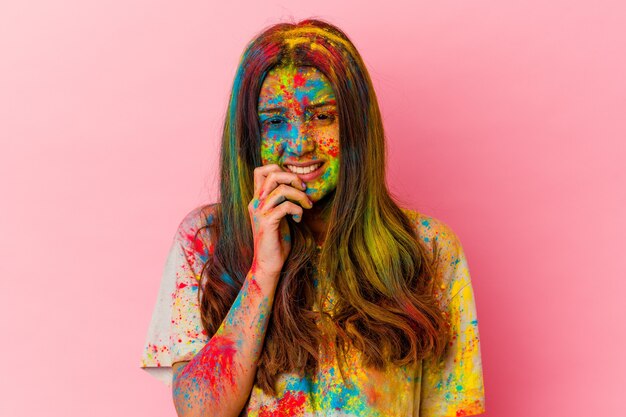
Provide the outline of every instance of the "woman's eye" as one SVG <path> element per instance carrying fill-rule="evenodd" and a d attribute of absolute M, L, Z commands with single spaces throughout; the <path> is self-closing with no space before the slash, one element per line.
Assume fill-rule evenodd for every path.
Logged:
<path fill-rule="evenodd" d="M 314 117 L 316 120 L 323 121 L 325 122 L 334 120 L 334 115 L 333 115 L 329 113 L 319 113 L 314 116 Z"/>
<path fill-rule="evenodd" d="M 266 122 L 265 123 L 269 125 L 271 127 L 275 127 L 280 126 L 283 122 L 283 120 L 279 118 L 273 118 L 266 120 Z"/>

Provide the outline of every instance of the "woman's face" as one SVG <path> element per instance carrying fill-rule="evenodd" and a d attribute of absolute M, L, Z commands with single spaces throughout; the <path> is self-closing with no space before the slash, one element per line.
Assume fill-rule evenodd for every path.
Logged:
<path fill-rule="evenodd" d="M 337 184 L 339 168 L 339 124 L 334 94 L 331 86 L 325 76 L 314 67 L 303 67 L 286 66 L 273 68 L 267 75 L 262 85 L 258 105 L 258 113 L 261 124 L 261 157 L 263 165 L 276 164 L 284 170 L 294 172 L 307 184 L 306 194 L 314 202 L 318 201 L 335 189 Z"/>

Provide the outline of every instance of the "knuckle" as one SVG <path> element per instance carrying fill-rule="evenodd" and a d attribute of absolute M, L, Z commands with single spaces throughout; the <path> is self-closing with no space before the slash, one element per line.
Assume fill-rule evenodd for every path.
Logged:
<path fill-rule="evenodd" d="M 293 210 L 297 210 L 299 207 L 298 205 L 290 201 L 287 202 L 289 208 Z"/>
<path fill-rule="evenodd" d="M 266 177 L 266 181 L 274 178 L 276 173 L 273 171 L 272 171 L 268 173 Z"/>

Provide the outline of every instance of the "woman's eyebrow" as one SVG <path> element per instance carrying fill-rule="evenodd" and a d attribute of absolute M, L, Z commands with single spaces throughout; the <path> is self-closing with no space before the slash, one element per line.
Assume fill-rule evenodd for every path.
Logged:
<path fill-rule="evenodd" d="M 328 106 L 332 106 L 336 105 L 335 99 L 323 102 L 310 104 L 304 107 L 307 110 L 309 110 L 321 107 Z M 259 114 L 273 113 L 278 112 L 285 112 L 287 108 L 280 106 L 275 106 L 273 107 L 268 107 L 259 109 Z"/>
<path fill-rule="evenodd" d="M 279 112 L 284 112 L 286 109 L 283 107 L 266 107 L 268 108 L 263 108 L 259 109 L 259 113 L 261 114 Z"/>
<path fill-rule="evenodd" d="M 331 100 L 327 101 L 322 101 L 324 102 L 310 104 L 304 107 L 308 110 L 314 109 L 320 107 L 328 106 L 332 106 L 336 105 L 336 104 L 335 100 Z"/>

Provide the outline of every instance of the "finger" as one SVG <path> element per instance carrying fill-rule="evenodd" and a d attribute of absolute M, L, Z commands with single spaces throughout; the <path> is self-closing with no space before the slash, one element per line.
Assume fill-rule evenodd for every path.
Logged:
<path fill-rule="evenodd" d="M 306 185 L 295 173 L 279 170 L 281 171 L 273 171 L 268 173 L 262 186 L 260 197 L 262 199 L 270 193 L 275 188 L 281 183 L 290 185 L 294 187 L 303 191 L 306 190 Z"/>
<path fill-rule="evenodd" d="M 267 196 L 262 203 L 262 211 L 266 212 L 287 200 L 291 201 L 305 208 L 309 209 L 313 207 L 313 204 L 308 197 L 307 194 L 289 185 L 281 184 L 272 191 Z"/>
<path fill-rule="evenodd" d="M 254 196 L 258 197 L 262 186 L 267 176 L 271 172 L 276 171 L 283 172 L 277 164 L 269 164 L 267 165 L 261 166 L 254 169 Z"/>
<path fill-rule="evenodd" d="M 291 214 L 296 222 L 300 222 L 302 218 L 303 211 L 302 207 L 290 201 L 286 201 L 276 206 L 271 212 L 267 213 L 269 218 L 277 223 L 286 215 Z"/>

